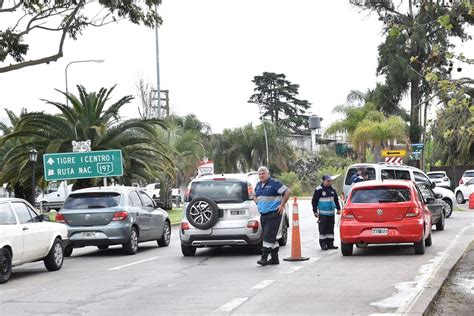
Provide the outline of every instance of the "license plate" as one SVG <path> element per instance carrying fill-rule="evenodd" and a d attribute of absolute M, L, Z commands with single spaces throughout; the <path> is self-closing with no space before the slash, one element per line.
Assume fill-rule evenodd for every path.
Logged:
<path fill-rule="evenodd" d="M 388 228 L 372 228 L 372 235 L 388 235 Z"/>
<path fill-rule="evenodd" d="M 244 215 L 247 213 L 243 210 L 231 210 L 230 213 L 232 215 Z"/>
<path fill-rule="evenodd" d="M 81 232 L 81 238 L 95 238 L 96 236 L 95 232 Z"/>

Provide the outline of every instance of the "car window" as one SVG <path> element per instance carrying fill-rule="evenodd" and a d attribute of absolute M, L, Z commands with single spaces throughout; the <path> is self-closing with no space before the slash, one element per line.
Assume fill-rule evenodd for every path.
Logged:
<path fill-rule="evenodd" d="M 405 202 L 410 201 L 411 195 L 409 189 L 405 188 L 398 188 L 382 187 L 380 188 L 364 188 L 353 191 L 351 198 L 351 203 L 368 203 L 401 202 Z"/>
<path fill-rule="evenodd" d="M 143 206 L 139 196 L 138 197 L 138 193 L 135 191 L 134 191 L 129 194 L 129 205 L 135 207 L 141 207 Z"/>
<path fill-rule="evenodd" d="M 466 183 L 470 185 L 474 184 L 474 178 L 472 179 L 471 179 Z"/>
<path fill-rule="evenodd" d="M 346 176 L 345 183 L 347 185 L 352 185 L 352 176 L 357 173 L 358 168 L 356 167 L 349 169 Z M 365 169 L 368 175 L 368 180 L 375 180 L 376 178 L 375 169 L 373 168 L 367 168 Z"/>
<path fill-rule="evenodd" d="M 446 175 L 442 173 L 432 173 L 428 174 L 428 177 L 431 179 L 440 179 L 446 177 Z"/>
<path fill-rule="evenodd" d="M 474 171 L 466 171 L 465 173 L 464 171 L 463 177 L 474 177 Z"/>
<path fill-rule="evenodd" d="M 115 207 L 119 205 L 120 201 L 120 193 L 114 192 L 91 192 L 89 193 L 82 193 L 70 194 L 65 203 L 64 208 L 67 209 L 91 209 L 106 208 Z"/>
<path fill-rule="evenodd" d="M 206 180 L 204 181 L 199 181 L 192 183 L 189 195 L 188 201 L 198 197 L 206 197 L 218 202 L 236 203 L 240 203 L 248 200 L 248 189 L 247 182 L 242 181 L 228 180 Z"/>
<path fill-rule="evenodd" d="M 395 179 L 395 170 L 382 169 L 381 172 L 381 178 L 382 180 L 389 179 Z"/>
<path fill-rule="evenodd" d="M 152 199 L 145 193 L 141 191 L 140 192 L 140 196 L 143 202 L 143 205 L 146 207 L 154 207 L 154 203 Z"/>
<path fill-rule="evenodd" d="M 29 212 L 31 217 L 32 217 L 32 222 L 41 222 L 41 220 L 37 213 L 28 205 L 25 204 Z"/>
<path fill-rule="evenodd" d="M 413 173 L 414 173 L 415 182 L 421 182 L 425 183 L 429 185 L 431 185 L 431 181 L 424 175 L 418 172 L 414 171 Z"/>
<path fill-rule="evenodd" d="M 27 207 L 24 203 L 20 202 L 13 202 L 12 205 L 18 217 L 21 224 L 34 222 L 33 221 L 33 219 Z"/>
<path fill-rule="evenodd" d="M 0 205 L 0 225 L 13 225 L 17 224 L 17 221 L 13 213 L 9 204 L 7 203 L 3 203 L 1 204 Z"/>
<path fill-rule="evenodd" d="M 434 198 L 434 195 L 430 188 L 427 185 L 423 184 L 416 185 L 420 191 L 422 195 L 423 199 L 430 198 Z"/>
<path fill-rule="evenodd" d="M 421 192 L 420 191 L 419 187 L 417 186 L 415 186 L 417 194 L 419 201 L 424 203 L 424 201 L 425 201 Z"/>

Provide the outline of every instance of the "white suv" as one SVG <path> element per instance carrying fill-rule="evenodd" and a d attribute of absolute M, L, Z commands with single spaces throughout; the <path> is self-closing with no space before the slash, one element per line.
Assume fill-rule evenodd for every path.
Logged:
<path fill-rule="evenodd" d="M 416 183 L 424 183 L 430 186 L 436 194 L 442 194 L 442 200 L 447 204 L 446 209 L 446 217 L 451 217 L 453 209 L 455 205 L 455 197 L 453 192 L 445 188 L 438 187 L 435 183 L 431 181 L 425 173 L 419 169 L 411 166 L 403 165 L 393 165 L 385 163 L 360 163 L 349 166 L 346 173 L 343 186 L 344 201 L 348 195 L 352 186 L 351 178 L 356 173 L 359 168 L 365 169 L 368 176 L 368 180 L 387 180 L 391 179 L 400 180 L 410 180 Z"/>
<path fill-rule="evenodd" d="M 184 212 L 184 218 L 181 223 L 180 234 L 182 252 L 184 256 L 193 256 L 199 247 L 227 246 L 252 246 L 258 253 L 262 245 L 262 228 L 260 222 L 260 215 L 253 199 L 253 191 L 258 181 L 258 175 L 255 171 L 247 174 L 234 174 L 206 175 L 196 179 L 191 182 L 185 197 Z M 277 237 L 280 246 L 286 245 L 287 241 L 289 223 L 288 206 L 282 220 Z"/>

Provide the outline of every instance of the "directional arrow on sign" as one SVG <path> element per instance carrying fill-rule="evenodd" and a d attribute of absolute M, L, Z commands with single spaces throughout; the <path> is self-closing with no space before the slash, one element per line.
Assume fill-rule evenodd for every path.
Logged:
<path fill-rule="evenodd" d="M 54 160 L 51 158 L 49 158 L 47 162 L 49 165 L 53 165 L 54 164 Z"/>
<path fill-rule="evenodd" d="M 387 154 L 390 155 L 399 155 L 402 153 L 399 151 L 392 151 L 394 152 L 388 151 Z"/>

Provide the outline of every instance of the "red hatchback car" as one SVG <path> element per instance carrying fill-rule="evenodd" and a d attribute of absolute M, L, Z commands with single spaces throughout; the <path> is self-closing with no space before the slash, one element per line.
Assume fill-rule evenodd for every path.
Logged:
<path fill-rule="evenodd" d="M 358 183 L 353 186 L 346 205 L 343 208 L 340 225 L 341 251 L 344 256 L 350 256 L 353 252 L 353 245 L 364 246 L 371 244 L 402 243 L 414 243 L 415 254 L 424 254 L 426 246 L 430 246 L 432 242 L 431 235 L 431 213 L 425 204 L 434 203 L 434 199 L 424 200 L 416 185 L 410 181 L 367 181 Z"/>

